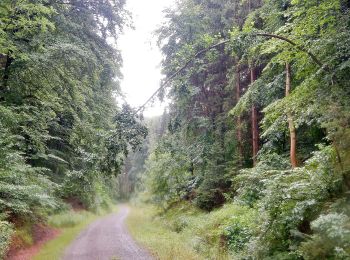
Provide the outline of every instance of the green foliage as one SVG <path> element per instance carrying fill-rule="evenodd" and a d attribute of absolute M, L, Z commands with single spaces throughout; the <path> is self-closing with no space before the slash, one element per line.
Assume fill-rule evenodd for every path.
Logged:
<path fill-rule="evenodd" d="M 254 231 L 255 225 L 254 221 L 259 213 L 254 209 L 236 204 L 227 204 L 221 208 L 210 212 L 199 210 L 195 205 L 185 202 L 181 202 L 172 205 L 172 207 L 160 212 L 150 206 L 139 205 L 132 207 L 131 216 L 128 220 L 130 229 L 135 238 L 152 249 L 152 252 L 160 256 L 165 259 L 177 259 L 176 252 L 178 247 L 184 248 L 178 252 L 179 256 L 191 258 L 193 254 L 197 255 L 197 259 L 233 259 L 238 253 L 236 252 L 231 255 L 227 250 L 230 243 L 233 247 L 239 245 L 244 246 L 246 241 L 242 232 L 240 237 L 235 236 L 230 236 L 230 231 L 237 226 Z"/>
<path fill-rule="evenodd" d="M 244 247 L 249 241 L 252 235 L 251 234 L 249 229 L 240 225 L 241 224 L 234 224 L 226 228 L 225 233 L 229 249 L 235 252 L 235 251 L 239 251 L 243 249 Z"/>
<path fill-rule="evenodd" d="M 335 201 L 348 201 L 350 158 L 349 131 L 350 85 L 349 60 L 350 54 L 349 5 L 347 1 L 333 0 L 276 0 L 254 1 L 187 0 L 178 2 L 173 10 L 167 10 L 168 23 L 159 29 L 159 41 L 164 55 L 163 72 L 168 79 L 183 65 L 188 65 L 172 81 L 164 91 L 170 100 L 168 131 L 161 138 L 148 158 L 144 181 L 146 190 L 156 204 L 165 208 L 175 208 L 179 201 L 186 200 L 218 217 L 218 226 L 223 226 L 224 233 L 214 232 L 210 240 L 218 245 L 225 241 L 224 248 L 231 252 L 234 259 L 345 259 L 349 257 L 349 213 L 345 205 L 342 211 Z M 172 222 L 171 229 L 181 233 L 188 231 L 196 238 L 193 247 L 200 251 L 207 240 L 198 235 L 194 222 L 184 212 Z M 231 223 L 215 214 L 226 208 L 214 209 L 232 202 L 235 206 L 234 217 Z M 296 135 L 296 155 L 297 167 L 291 167 L 292 147 L 291 138 Z M 252 154 L 254 137 L 251 132 L 258 134 L 259 154 Z M 246 210 L 256 212 L 254 220 L 236 212 Z M 291 67 L 291 85 L 287 84 L 286 63 Z M 226 39 L 226 44 L 211 46 Z M 256 117 L 251 113 L 254 107 L 258 112 Z M 252 128 L 256 122 L 259 129 Z M 252 159 L 257 159 L 253 168 Z M 208 225 L 202 225 L 209 230 Z"/>
<path fill-rule="evenodd" d="M 26 0 L 10 1 L 12 0 L 5 0 L 0 3 L 0 53 L 15 58 L 19 57 L 26 58 L 26 51 L 29 46 L 26 44 L 34 39 L 36 35 L 45 33 L 46 31 L 54 29 L 54 24 L 50 19 L 55 12 L 53 8 L 44 5 L 47 1 L 38 0 L 34 2 Z M 37 42 L 34 46 L 39 47 Z"/>
<path fill-rule="evenodd" d="M 0 124 L 0 191 L 1 195 L 0 202 L 0 208 L 1 212 L 6 212 L 10 214 L 22 215 L 27 217 L 42 213 L 41 211 L 56 207 L 56 202 L 53 196 L 53 194 L 57 186 L 45 176 L 47 169 L 41 168 L 35 168 L 27 164 L 26 163 L 21 153 L 15 148 L 22 145 L 23 141 L 20 136 L 12 135 L 9 129 L 15 127 L 16 123 L 16 116 L 10 109 L 2 108 L 0 110 L 1 117 L 4 119 Z"/>
<path fill-rule="evenodd" d="M 12 225 L 9 223 L 5 221 L 0 221 L 0 256 L 1 258 L 5 257 L 5 256 L 7 252 L 11 236 L 12 236 L 13 232 Z"/>
<path fill-rule="evenodd" d="M 119 82 L 120 78 L 121 57 L 115 42 L 130 16 L 124 9 L 125 1 L 96 1 L 74 0 L 63 1 L 47 0 L 5 0 L 0 2 L 0 190 L 0 212 L 5 212 L 10 220 L 43 220 L 48 213 L 56 212 L 62 208 L 63 199 L 80 201 L 85 207 L 96 211 L 110 206 L 112 198 L 116 198 L 115 183 L 128 148 L 136 149 L 141 143 L 146 134 L 146 130 L 135 117 L 130 109 L 118 107 L 114 97 L 120 95 Z"/>
<path fill-rule="evenodd" d="M 128 105 L 124 105 L 121 111 L 117 113 L 114 119 L 116 125 L 115 129 L 110 131 L 108 136 L 106 142 L 107 153 L 105 161 L 102 162 L 101 168 L 106 171 L 112 172 L 116 175 L 120 172 L 124 157 L 128 155 L 129 150 L 130 146 L 134 152 L 135 151 L 140 148 L 142 144 L 148 133 L 147 128 L 135 118 L 135 113 Z"/>
<path fill-rule="evenodd" d="M 301 251 L 305 259 L 315 259 L 319 258 L 336 259 L 347 259 L 350 255 L 349 249 L 350 237 L 350 231 L 349 202 L 347 198 L 346 199 L 342 199 L 332 204 L 329 212 L 321 214 L 318 218 L 311 223 L 311 227 L 314 233 L 310 238 L 301 245 Z"/>
<path fill-rule="evenodd" d="M 49 217 L 48 222 L 49 225 L 56 228 L 66 228 L 73 227 L 83 222 L 83 220 L 89 216 L 89 214 L 85 212 L 81 212 L 67 211 L 68 212 L 63 212 L 59 214 L 55 215 Z"/>

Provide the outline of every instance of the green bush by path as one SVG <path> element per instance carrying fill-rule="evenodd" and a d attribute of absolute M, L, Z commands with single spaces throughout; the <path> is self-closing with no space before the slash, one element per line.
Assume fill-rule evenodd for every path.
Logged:
<path fill-rule="evenodd" d="M 5 255 L 7 252 L 9 245 L 10 239 L 13 233 L 12 225 L 7 222 L 3 221 L 0 221 L 0 259 L 2 259 Z"/>

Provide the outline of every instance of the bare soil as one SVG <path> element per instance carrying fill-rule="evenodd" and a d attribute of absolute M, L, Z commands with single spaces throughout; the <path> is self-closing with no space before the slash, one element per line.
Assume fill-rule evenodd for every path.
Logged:
<path fill-rule="evenodd" d="M 10 249 L 10 250 L 6 259 L 9 260 L 29 260 L 33 258 L 40 250 L 44 244 L 48 241 L 53 239 L 61 233 L 58 229 L 54 229 L 49 227 L 42 224 L 38 224 L 33 227 L 33 234 L 34 244 L 31 246 L 27 248 L 20 248 L 22 247 L 18 244 L 21 244 L 15 236 Z"/>

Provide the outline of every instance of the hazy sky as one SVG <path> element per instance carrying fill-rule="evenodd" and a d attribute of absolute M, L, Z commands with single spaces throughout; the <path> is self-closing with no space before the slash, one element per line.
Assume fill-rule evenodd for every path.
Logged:
<path fill-rule="evenodd" d="M 161 54 L 156 44 L 156 39 L 153 35 L 154 30 L 164 21 L 162 11 L 167 7 L 171 6 L 176 1 L 172 0 L 127 0 L 127 9 L 132 12 L 135 30 L 127 29 L 121 37 L 119 43 L 119 48 L 121 49 L 124 63 L 122 71 L 124 76 L 121 86 L 124 93 L 125 93 L 127 102 L 134 107 L 138 107 L 144 103 L 155 91 L 159 86 L 161 77 L 160 61 L 161 63 Z M 165 105 L 157 102 L 152 107 L 148 107 L 144 114 L 146 116 L 162 115 Z"/>

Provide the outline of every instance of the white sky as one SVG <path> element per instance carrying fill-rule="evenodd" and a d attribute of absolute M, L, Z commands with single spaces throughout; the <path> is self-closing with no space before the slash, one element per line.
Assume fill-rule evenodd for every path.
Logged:
<path fill-rule="evenodd" d="M 127 9 L 132 12 L 135 30 L 131 29 L 126 30 L 119 40 L 119 47 L 122 53 L 123 61 L 123 66 L 122 71 L 124 78 L 121 83 L 122 90 L 126 97 L 127 102 L 134 107 L 138 107 L 144 104 L 147 99 L 159 88 L 161 78 L 162 78 L 160 65 L 161 59 L 161 54 L 156 44 L 156 37 L 152 34 L 164 20 L 163 10 L 167 7 L 171 6 L 176 0 L 127 0 Z M 166 105 L 158 101 L 151 106 L 148 106 L 143 115 L 148 117 L 162 114 Z"/>

